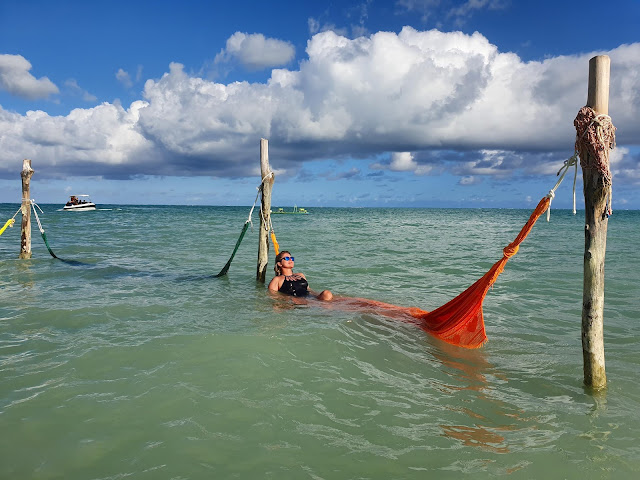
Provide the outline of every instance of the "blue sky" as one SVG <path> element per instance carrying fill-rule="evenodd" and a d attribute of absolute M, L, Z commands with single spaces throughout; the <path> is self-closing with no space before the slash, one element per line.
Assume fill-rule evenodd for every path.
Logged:
<path fill-rule="evenodd" d="M 607 53 L 612 63 L 609 112 L 617 129 L 617 147 L 611 155 L 615 209 L 640 209 L 640 32 L 640 1 L 632 0 L 614 2 L 482 0 L 415 0 L 315 2 L 213 1 L 58 1 L 0 0 L 0 202 L 19 203 L 22 158 L 33 161 L 32 197 L 41 203 L 62 203 L 70 193 L 89 193 L 97 203 L 250 205 L 259 181 L 259 139 L 269 138 L 270 162 L 276 174 L 272 205 L 301 206 L 532 207 L 555 183 L 557 170 L 573 152 L 575 114 L 586 101 L 589 58 Z M 557 191 L 554 207 L 571 207 L 570 179 Z M 578 207 L 583 204 L 579 181 Z"/>

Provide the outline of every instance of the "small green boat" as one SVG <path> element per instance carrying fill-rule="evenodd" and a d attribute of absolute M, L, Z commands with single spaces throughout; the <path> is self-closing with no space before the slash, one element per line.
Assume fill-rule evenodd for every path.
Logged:
<path fill-rule="evenodd" d="M 307 215 L 311 213 L 304 208 L 299 208 L 296 206 L 294 206 L 293 211 L 286 211 L 282 208 L 278 208 L 278 210 L 276 211 L 271 210 L 272 215 L 273 214 L 302 214 Z"/>

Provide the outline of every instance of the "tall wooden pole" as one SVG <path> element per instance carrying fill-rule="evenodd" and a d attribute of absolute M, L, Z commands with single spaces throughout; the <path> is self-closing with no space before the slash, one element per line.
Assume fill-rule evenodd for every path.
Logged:
<path fill-rule="evenodd" d="M 26 259 L 31 258 L 31 214 L 30 191 L 30 180 L 34 171 L 31 167 L 31 160 L 27 159 L 24 159 L 21 173 L 22 183 L 22 196 L 21 211 L 22 215 L 21 232 L 21 248 L 19 258 L 22 259 Z"/>
<path fill-rule="evenodd" d="M 266 271 L 269 253 L 268 230 L 270 218 L 271 206 L 271 194 L 274 178 L 269 165 L 268 150 L 268 140 L 260 139 L 260 162 L 262 182 L 261 212 L 260 221 L 259 244 L 257 270 L 257 281 L 264 283 L 266 278 Z"/>
<path fill-rule="evenodd" d="M 603 327 L 604 292 L 604 273 L 608 219 L 607 210 L 607 201 L 610 197 L 611 187 L 610 182 L 605 182 L 602 173 L 595 168 L 583 168 L 583 188 L 585 200 L 585 235 L 582 328 L 582 339 L 585 385 L 597 390 L 606 387 L 606 382 Z M 589 61 L 588 105 L 598 114 L 608 114 L 610 66 L 609 56 L 596 56 Z M 591 160 L 586 164 L 594 164 Z"/>

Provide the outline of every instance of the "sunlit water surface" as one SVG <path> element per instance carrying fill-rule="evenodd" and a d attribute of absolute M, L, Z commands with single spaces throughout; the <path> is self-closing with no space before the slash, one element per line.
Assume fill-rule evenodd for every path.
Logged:
<path fill-rule="evenodd" d="M 487 296 L 484 311 L 489 342 L 477 351 L 444 345 L 417 328 L 370 313 L 328 309 L 315 300 L 298 306 L 288 297 L 270 294 L 256 278 L 258 223 L 247 234 L 226 277 L 212 278 L 228 260 L 250 208 L 109 206 L 94 212 L 63 212 L 51 204 L 40 216 L 51 247 L 58 257 L 83 263 L 69 264 L 50 257 L 34 224 L 32 259 L 18 260 L 20 223 L 0 236 L 0 479 L 207 479 L 211 478 L 336 479 L 408 479 L 504 476 L 510 478 L 636 478 L 640 473 L 640 404 L 638 327 L 640 268 L 638 241 L 640 212 L 616 211 L 609 221 L 606 272 L 605 335 L 608 389 L 596 395 L 583 388 L 580 330 L 582 297 L 583 215 L 555 209 L 549 223 L 541 219 Z M 357 296 L 431 310 L 451 299 L 485 272 L 528 219 L 529 210 L 311 209 L 312 215 L 274 215 L 273 220 L 280 245 L 295 254 L 297 270 L 305 272 L 314 290 L 329 289 L 339 296 Z M 0 213 L 9 218 L 15 205 L 0 205 Z"/>

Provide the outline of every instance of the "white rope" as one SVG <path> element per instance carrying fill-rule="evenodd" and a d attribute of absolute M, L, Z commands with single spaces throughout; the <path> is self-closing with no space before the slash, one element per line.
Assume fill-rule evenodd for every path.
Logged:
<path fill-rule="evenodd" d="M 265 180 L 273 176 L 274 176 L 274 172 L 272 171 L 271 170 L 268 174 L 263 177 L 261 183 L 261 188 L 263 184 L 264 185 Z"/>
<path fill-rule="evenodd" d="M 576 215 L 576 200 L 575 191 L 577 175 L 577 167 L 579 154 L 578 151 L 575 151 L 573 156 L 566 160 L 565 160 L 563 165 L 558 172 L 557 175 L 559 178 L 555 185 L 549 192 L 547 196 L 550 200 L 548 209 L 547 210 L 547 221 L 551 220 L 550 219 L 550 215 L 551 203 L 555 195 L 556 190 L 562 182 L 567 172 L 571 166 L 574 166 L 573 196 L 573 214 Z"/>
<path fill-rule="evenodd" d="M 273 171 L 271 171 L 261 179 L 261 184 L 257 187 L 257 194 L 247 220 L 245 223 L 250 223 L 253 230 L 252 215 L 256 205 L 259 197 L 264 185 L 265 180 L 266 180 L 274 175 Z M 262 208 L 260 210 L 263 222 L 266 226 L 266 222 L 263 215 Z"/>
<path fill-rule="evenodd" d="M 595 124 L 597 124 L 596 131 L 599 140 L 602 145 L 605 145 L 605 142 L 602 136 L 604 126 L 608 123 L 612 123 L 610 116 L 605 114 L 597 114 L 583 133 L 583 137 L 591 127 Z"/>
<path fill-rule="evenodd" d="M 17 211 L 15 213 L 12 218 L 13 219 L 15 220 L 15 218 L 17 215 L 17 214 L 21 212 L 22 208 L 23 207 L 19 207 Z M 12 224 L 11 226 L 13 226 Z"/>
<path fill-rule="evenodd" d="M 261 184 L 257 189 L 258 191 L 252 207 L 251 208 L 247 221 L 244 223 L 250 223 L 253 230 L 252 218 L 252 215 L 255 207 L 257 203 L 260 192 L 262 188 Z"/>
<path fill-rule="evenodd" d="M 37 222 L 39 229 L 42 235 L 44 232 L 44 230 L 41 224 L 36 208 L 40 209 L 41 213 L 44 213 L 37 203 L 32 199 L 31 198 L 30 202 L 34 212 Z"/>

